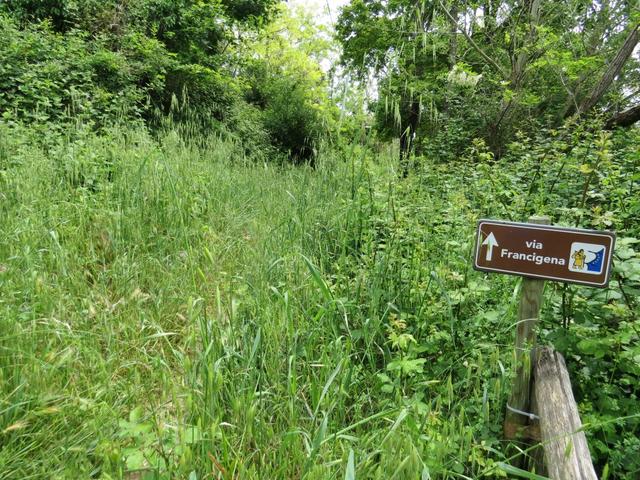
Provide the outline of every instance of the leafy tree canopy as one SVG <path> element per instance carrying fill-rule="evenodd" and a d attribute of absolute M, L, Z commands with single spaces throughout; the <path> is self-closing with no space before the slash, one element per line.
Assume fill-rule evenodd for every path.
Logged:
<path fill-rule="evenodd" d="M 601 111 L 615 112 L 637 103 L 639 60 L 630 55 L 637 41 L 638 14 L 627 1 L 615 0 L 598 3 L 579 0 L 566 0 L 559 2 L 495 0 L 464 2 L 442 0 L 413 2 L 406 0 L 354 0 L 342 10 L 337 27 L 337 35 L 344 48 L 343 63 L 360 77 L 373 73 L 378 78 L 380 95 L 376 107 L 379 130 L 400 138 L 403 152 L 407 153 L 414 148 L 455 154 L 475 137 L 484 138 L 498 156 L 515 131 L 535 129 L 542 125 L 557 126 L 568 116 L 584 114 L 597 104 Z M 608 72 L 621 51 L 620 68 L 614 72 Z M 605 88 L 597 88 L 599 79 Z"/>

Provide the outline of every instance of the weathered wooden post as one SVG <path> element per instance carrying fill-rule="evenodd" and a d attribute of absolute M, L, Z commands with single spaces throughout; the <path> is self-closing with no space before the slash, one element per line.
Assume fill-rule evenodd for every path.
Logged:
<path fill-rule="evenodd" d="M 532 369 L 530 352 L 537 342 L 536 327 L 543 299 L 544 280 L 525 277 L 522 282 L 515 341 L 515 360 L 516 376 L 513 383 L 504 423 L 504 434 L 506 439 L 514 439 L 520 436 L 527 437 L 524 430 L 530 419 L 522 413 L 530 411 Z M 529 223 L 533 224 L 548 225 L 550 221 L 549 217 L 540 217 L 534 216 L 529 219 Z"/>
<path fill-rule="evenodd" d="M 554 480 L 597 480 L 586 438 L 572 391 L 569 375 L 562 355 L 550 347 L 536 349 L 534 361 L 534 393 L 538 411 L 541 436 L 548 476 Z"/>

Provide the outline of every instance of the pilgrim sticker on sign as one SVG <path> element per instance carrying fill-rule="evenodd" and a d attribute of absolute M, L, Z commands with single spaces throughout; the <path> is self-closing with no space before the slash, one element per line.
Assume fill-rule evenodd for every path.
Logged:
<path fill-rule="evenodd" d="M 591 244 L 578 242 L 574 242 L 571 247 L 571 254 L 569 264 L 569 270 L 574 272 L 585 273 L 593 275 L 600 275 L 604 268 L 604 260 L 606 256 L 606 247 L 600 244 Z"/>

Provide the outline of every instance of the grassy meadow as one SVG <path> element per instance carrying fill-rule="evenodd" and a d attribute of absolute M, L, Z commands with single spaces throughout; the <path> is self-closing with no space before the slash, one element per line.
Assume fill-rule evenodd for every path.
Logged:
<path fill-rule="evenodd" d="M 569 225 L 586 178 L 571 161 L 560 173 L 556 163 L 531 158 L 518 165 L 467 162 L 457 165 L 423 162 L 407 180 L 399 177 L 395 153 L 354 144 L 322 151 L 315 168 L 251 161 L 231 140 L 180 135 L 171 128 L 154 138 L 143 129 L 114 129 L 99 136 L 79 128 L 45 138 L 37 130 L 0 129 L 0 479 L 447 479 L 506 478 L 518 448 L 501 441 L 501 427 L 511 374 L 513 330 L 519 283 L 514 277 L 484 275 L 470 269 L 475 221 L 484 216 L 521 220 L 526 211 L 552 214 Z M 577 388 L 591 440 L 609 449 L 619 440 L 621 453 L 635 452 L 638 422 L 632 381 L 638 373 L 634 302 L 626 303 L 622 282 L 606 292 L 556 285 L 547 288 L 541 334 L 565 349 L 576 370 Z M 591 344 L 597 363 L 582 359 L 581 342 L 605 332 L 599 322 L 615 317 L 622 338 L 609 343 L 627 354 L 610 359 Z M 602 196 L 614 188 L 634 191 L 637 156 L 628 148 L 609 168 L 623 183 L 590 185 Z M 631 235 L 622 235 L 618 274 L 633 289 L 639 262 Z M 594 454 L 615 478 L 633 478 L 633 464 L 600 455 Z M 608 196 L 612 211 L 636 208 L 633 195 Z M 600 384 L 617 403 L 601 416 L 602 406 L 592 394 Z M 563 328 L 561 316 L 571 295 L 573 329 Z M 558 189 L 546 188 L 554 178 Z"/>

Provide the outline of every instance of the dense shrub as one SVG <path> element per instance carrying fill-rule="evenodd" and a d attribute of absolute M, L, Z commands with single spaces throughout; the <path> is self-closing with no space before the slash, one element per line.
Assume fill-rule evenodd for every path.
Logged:
<path fill-rule="evenodd" d="M 13 21 L 5 16 L 0 16 L 0 28 L 4 33 L 0 40 L 0 58 L 4 59 L 0 65 L 0 108 L 5 119 L 16 119 L 30 121 L 57 121 L 73 116 L 101 124 L 123 115 L 135 115 L 143 102 L 145 90 L 138 87 L 127 68 L 127 60 L 121 53 L 105 50 L 97 43 L 90 43 L 83 33 L 74 31 L 64 36 L 53 32 L 47 23 L 31 26 L 23 30 L 18 29 Z"/>
<path fill-rule="evenodd" d="M 245 95 L 246 101 L 262 110 L 265 129 L 270 133 L 272 146 L 288 154 L 293 161 L 298 163 L 313 162 L 320 141 L 332 131 L 337 116 L 335 104 L 329 99 L 326 79 L 318 61 L 330 48 L 312 19 L 302 13 L 291 16 L 282 8 L 279 18 L 266 28 L 262 35 L 248 46 L 251 51 L 244 54 L 248 59 L 244 64 L 244 72 L 248 85 Z"/>
<path fill-rule="evenodd" d="M 143 119 L 153 128 L 164 124 L 162 117 L 170 117 L 171 123 L 183 122 L 189 125 L 180 131 L 229 132 L 241 142 L 247 154 L 262 157 L 280 150 L 296 161 L 308 161 L 327 128 L 327 106 L 326 85 L 316 61 L 310 60 L 310 52 L 298 52 L 295 45 L 287 45 L 285 55 L 268 56 L 259 50 L 271 41 L 268 36 L 251 36 L 257 51 L 240 47 L 237 33 L 265 29 L 265 21 L 277 15 L 286 16 L 286 9 L 274 10 L 275 0 L 248 2 L 242 0 L 208 1 L 203 2 L 154 0 L 125 4 L 111 0 L 100 2 L 93 0 L 50 0 L 45 2 L 19 1 L 0 4 L 0 27 L 4 33 L 0 41 L 0 106 L 6 119 L 30 122 L 60 122 L 64 120 L 81 120 L 99 127 L 122 120 Z"/>
<path fill-rule="evenodd" d="M 266 63 L 256 65 L 252 68 L 251 87 L 246 96 L 247 101 L 262 109 L 262 116 L 265 129 L 270 133 L 272 145 L 289 154 L 295 162 L 305 162 L 311 160 L 318 143 L 326 129 L 321 109 L 319 103 L 314 103 L 310 93 L 309 86 L 305 79 L 282 72 L 271 72 Z"/>

